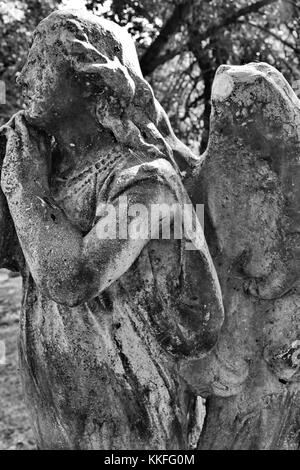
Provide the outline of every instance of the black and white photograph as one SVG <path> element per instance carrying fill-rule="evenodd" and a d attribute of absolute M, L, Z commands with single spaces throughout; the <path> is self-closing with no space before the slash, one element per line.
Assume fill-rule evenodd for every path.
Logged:
<path fill-rule="evenodd" d="M 131 467 L 171 464 L 200 467 L 205 451 L 300 451 L 300 0 L 0 0 L 0 450 L 20 451 L 98 450 L 99 464 Z"/>

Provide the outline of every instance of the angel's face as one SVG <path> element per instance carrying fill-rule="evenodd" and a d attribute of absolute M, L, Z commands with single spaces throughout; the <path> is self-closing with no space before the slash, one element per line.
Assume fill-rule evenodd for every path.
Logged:
<path fill-rule="evenodd" d="M 53 64 L 51 64 L 49 51 L 47 49 L 47 45 L 44 40 L 44 35 L 38 30 L 37 30 L 25 64 L 16 82 L 21 86 L 26 111 L 26 115 L 31 121 L 43 120 L 48 113 L 55 112 L 53 100 L 57 92 L 56 88 L 56 75 L 53 70 Z"/>
<path fill-rule="evenodd" d="M 51 31 L 44 20 L 39 26 L 35 32 L 34 38 L 25 64 L 16 82 L 21 86 L 24 99 L 26 117 L 28 121 L 37 126 L 46 128 L 54 126 L 67 116 L 73 104 L 81 93 L 80 88 L 76 81 L 69 65 L 64 58 L 62 48 L 62 43 L 51 34 Z"/>

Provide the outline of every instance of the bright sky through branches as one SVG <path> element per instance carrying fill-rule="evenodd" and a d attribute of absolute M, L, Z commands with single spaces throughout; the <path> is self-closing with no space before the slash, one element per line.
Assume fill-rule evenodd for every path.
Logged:
<path fill-rule="evenodd" d="M 80 9 L 85 8 L 86 3 L 85 0 L 63 0 L 61 8 L 66 9 L 64 8 L 71 9 Z M 108 11 L 111 5 L 111 0 L 106 0 L 103 6 L 98 5 L 97 9 L 97 13 L 100 14 L 105 12 Z"/>

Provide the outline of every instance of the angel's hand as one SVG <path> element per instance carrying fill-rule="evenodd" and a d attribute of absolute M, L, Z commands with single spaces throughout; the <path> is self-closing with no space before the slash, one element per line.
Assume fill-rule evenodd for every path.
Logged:
<path fill-rule="evenodd" d="M 4 193 L 7 197 L 20 189 L 38 188 L 48 190 L 48 175 L 50 156 L 50 139 L 44 132 L 37 130 L 28 124 L 24 116 L 24 112 L 20 111 L 12 117 L 12 118 L 1 130 L 6 136 L 7 141 L 5 157 L 3 162 L 1 176 L 1 186 Z"/>

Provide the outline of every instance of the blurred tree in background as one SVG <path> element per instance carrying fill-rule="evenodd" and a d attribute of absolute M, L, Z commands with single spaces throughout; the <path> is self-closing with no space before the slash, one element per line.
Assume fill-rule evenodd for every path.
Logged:
<path fill-rule="evenodd" d="M 56 8 L 83 6 L 97 14 L 102 15 L 126 27 L 135 39 L 141 63 L 142 71 L 151 84 L 158 99 L 167 111 L 177 135 L 197 152 L 202 151 L 206 148 L 209 126 L 211 86 L 216 69 L 221 64 L 242 64 L 252 61 L 265 61 L 279 69 L 292 84 L 300 78 L 299 60 L 300 56 L 300 0 L 176 0 L 124 0 L 29 0 L 19 1 L 7 0 L 0 2 L 0 79 L 5 81 L 7 89 L 7 103 L 0 105 L 0 124 L 4 122 L 11 114 L 22 106 L 20 93 L 15 83 L 16 75 L 24 62 L 31 38 L 32 32 L 41 19 Z"/>

